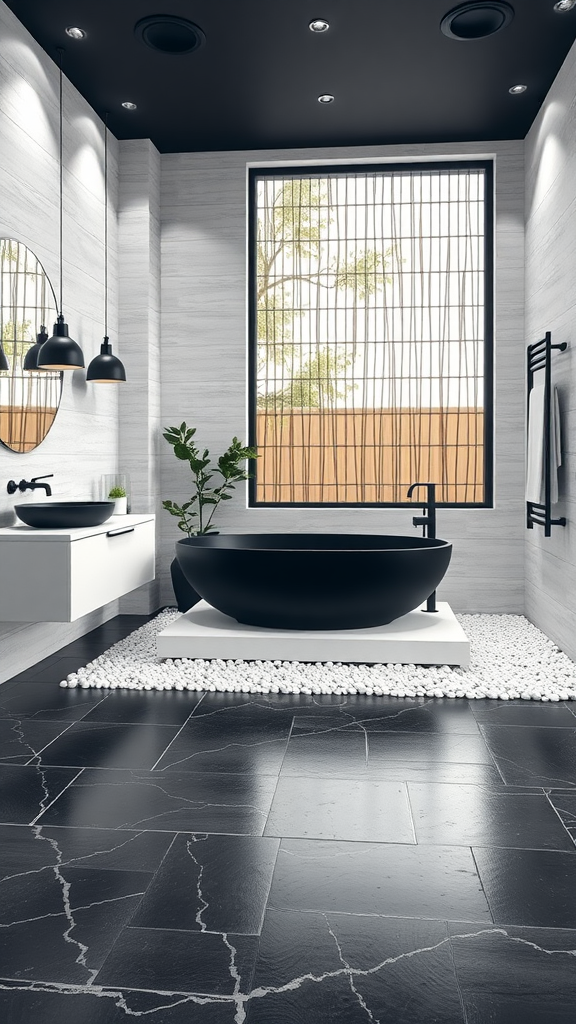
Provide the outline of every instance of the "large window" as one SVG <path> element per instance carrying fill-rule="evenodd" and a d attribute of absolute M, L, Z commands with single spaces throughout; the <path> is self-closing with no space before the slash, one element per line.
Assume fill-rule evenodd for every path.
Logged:
<path fill-rule="evenodd" d="M 250 442 L 259 448 L 250 500 L 253 505 L 404 505 L 408 486 L 416 480 L 436 482 L 438 501 L 449 506 L 484 506 L 492 504 L 492 165 L 486 161 L 462 164 L 377 165 L 325 168 L 254 169 L 250 173 L 250 259 L 251 263 L 250 368 Z"/>

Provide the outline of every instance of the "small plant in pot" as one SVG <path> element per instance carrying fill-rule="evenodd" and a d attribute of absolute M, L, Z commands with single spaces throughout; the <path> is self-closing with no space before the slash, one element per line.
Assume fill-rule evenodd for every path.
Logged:
<path fill-rule="evenodd" d="M 236 484 L 254 476 L 243 466 L 247 459 L 257 458 L 256 448 L 243 446 L 235 436 L 226 451 L 213 463 L 207 448 L 200 452 L 193 439 L 197 429 L 189 427 L 184 421 L 179 427 L 166 427 L 163 436 L 172 447 L 177 459 L 188 463 L 192 474 L 193 492 L 191 498 L 181 504 L 168 500 L 163 501 L 163 506 L 170 514 L 178 519 L 178 527 L 189 537 L 218 533 L 212 522 L 215 513 L 221 502 L 230 500 Z M 201 599 L 184 577 L 178 562 L 175 558 L 171 564 L 171 575 L 179 611 L 186 611 Z M 215 473 L 221 477 L 221 483 L 213 484 Z"/>
<path fill-rule="evenodd" d="M 120 486 L 115 486 L 110 489 L 108 496 L 109 500 L 114 500 L 115 504 L 114 513 L 115 515 L 127 513 L 127 494 L 125 489 Z"/>

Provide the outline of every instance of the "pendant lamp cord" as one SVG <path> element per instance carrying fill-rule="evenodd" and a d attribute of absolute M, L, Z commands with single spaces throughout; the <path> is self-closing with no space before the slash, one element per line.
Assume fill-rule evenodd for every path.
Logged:
<path fill-rule="evenodd" d="M 104 205 L 105 209 L 104 230 L 104 283 L 105 291 L 104 314 L 104 336 L 108 338 L 108 112 L 105 113 L 104 130 Z"/>
<path fill-rule="evenodd" d="M 58 48 L 59 58 L 59 181 L 60 203 L 59 238 L 60 289 L 59 308 L 59 315 L 62 315 L 63 297 L 63 52 L 63 48 Z"/>

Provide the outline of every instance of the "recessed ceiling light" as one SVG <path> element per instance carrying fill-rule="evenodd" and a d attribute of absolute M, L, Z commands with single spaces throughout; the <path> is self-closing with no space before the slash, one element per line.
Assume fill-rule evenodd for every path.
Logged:
<path fill-rule="evenodd" d="M 558 0 L 554 5 L 553 9 L 557 12 L 566 12 L 572 10 L 576 5 L 576 0 Z"/>
<path fill-rule="evenodd" d="M 329 24 L 327 20 L 321 19 L 315 19 L 310 22 L 309 27 L 310 30 L 315 33 L 323 33 L 329 29 Z"/>
<path fill-rule="evenodd" d="M 122 107 L 126 109 L 126 110 L 133 111 L 137 109 L 137 104 L 134 103 L 130 101 L 125 101 L 121 103 Z"/>
<path fill-rule="evenodd" d="M 450 38 L 466 41 L 484 38 L 493 34 L 506 27 L 512 20 L 514 16 L 514 8 L 502 0 L 468 0 L 459 5 L 444 16 L 440 25 L 441 31 Z"/>
<path fill-rule="evenodd" d="M 202 46 L 205 41 L 205 35 L 201 28 L 187 19 L 179 16 L 157 14 L 148 16 L 139 20 L 134 27 L 135 36 L 152 49 L 170 55 L 183 55 L 188 54 Z"/>
<path fill-rule="evenodd" d="M 509 93 L 513 95 L 517 95 L 522 93 L 527 90 L 527 86 L 524 84 L 518 84 L 513 86 L 509 89 Z"/>
<path fill-rule="evenodd" d="M 80 40 L 86 38 L 87 32 L 79 27 L 70 26 L 65 29 L 66 34 L 71 38 L 75 40 Z"/>
<path fill-rule="evenodd" d="M 334 95 L 330 94 L 322 94 L 318 96 L 318 102 L 322 104 L 328 104 L 334 102 Z"/>

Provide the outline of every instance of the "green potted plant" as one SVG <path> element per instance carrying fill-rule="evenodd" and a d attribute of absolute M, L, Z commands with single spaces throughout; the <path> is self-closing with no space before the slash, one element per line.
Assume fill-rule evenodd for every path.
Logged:
<path fill-rule="evenodd" d="M 212 522 L 215 513 L 221 502 L 230 500 L 237 483 L 247 480 L 253 476 L 244 466 L 246 460 L 258 457 L 255 448 L 243 446 L 235 436 L 225 452 L 213 464 L 208 449 L 200 450 L 193 439 L 197 429 L 189 427 L 184 421 L 179 427 L 166 427 L 162 436 L 172 447 L 176 458 L 189 464 L 192 476 L 193 492 L 189 499 L 180 504 L 171 500 L 164 500 L 162 504 L 169 514 L 177 518 L 179 529 L 189 537 L 218 533 Z M 187 582 L 175 558 L 171 564 L 171 575 L 179 611 L 186 611 L 201 598 Z M 213 483 L 215 473 L 221 477 L 221 483 Z"/>
<path fill-rule="evenodd" d="M 127 514 L 127 493 L 124 487 L 118 486 L 113 486 L 109 491 L 108 498 L 115 501 L 114 515 L 123 514 Z"/>

